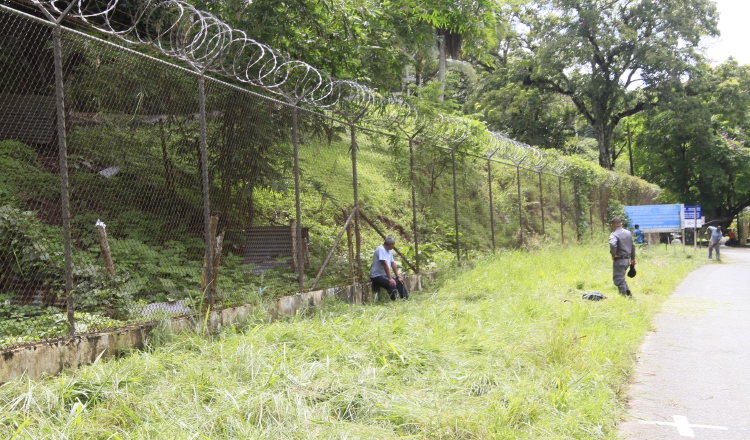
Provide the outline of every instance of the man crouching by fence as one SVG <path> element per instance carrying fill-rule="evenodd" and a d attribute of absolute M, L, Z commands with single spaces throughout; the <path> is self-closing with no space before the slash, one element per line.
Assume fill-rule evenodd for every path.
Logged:
<path fill-rule="evenodd" d="M 636 252 L 631 232 L 623 228 L 623 224 L 620 218 L 614 217 L 610 223 L 612 231 L 609 242 L 613 263 L 613 281 L 622 296 L 632 297 L 625 278 L 628 267 L 636 264 L 635 258 Z"/>
<path fill-rule="evenodd" d="M 398 295 L 404 299 L 408 299 L 408 293 L 402 279 L 399 275 L 398 271 L 398 267 L 393 258 L 392 251 L 395 246 L 395 238 L 389 235 L 385 240 L 383 244 L 377 247 L 374 253 L 373 262 L 371 267 L 370 276 L 373 286 L 378 286 L 384 288 L 389 293 L 391 300 L 396 300 Z"/>

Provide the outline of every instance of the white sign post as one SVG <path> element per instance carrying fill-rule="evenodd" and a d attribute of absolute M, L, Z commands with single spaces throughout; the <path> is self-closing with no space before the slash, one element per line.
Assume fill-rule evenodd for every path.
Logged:
<path fill-rule="evenodd" d="M 694 228 L 694 252 L 697 248 L 698 234 L 698 229 L 702 228 L 705 219 L 702 215 L 702 206 L 684 206 L 683 215 L 683 230 L 686 228 Z"/>

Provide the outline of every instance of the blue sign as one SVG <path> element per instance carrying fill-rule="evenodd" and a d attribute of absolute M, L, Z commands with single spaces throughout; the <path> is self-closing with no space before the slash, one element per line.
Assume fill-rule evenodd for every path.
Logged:
<path fill-rule="evenodd" d="M 694 220 L 702 218 L 702 206 L 689 206 L 685 205 L 684 208 L 684 220 Z"/>
<path fill-rule="evenodd" d="M 680 230 L 682 225 L 682 217 L 683 205 L 678 204 L 672 205 L 657 205 L 627 206 L 624 208 L 626 213 L 630 220 L 631 226 L 638 224 L 641 229 L 647 232 L 668 232 Z"/>

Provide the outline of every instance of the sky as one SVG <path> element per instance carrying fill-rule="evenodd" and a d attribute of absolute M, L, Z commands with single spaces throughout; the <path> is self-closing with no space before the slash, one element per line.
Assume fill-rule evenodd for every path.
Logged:
<path fill-rule="evenodd" d="M 720 63 L 726 60 L 731 55 L 742 64 L 750 64 L 750 23 L 748 20 L 750 17 L 750 0 L 715 0 L 720 14 L 719 27 L 721 35 L 718 39 L 705 42 L 707 56 L 715 63 Z"/>

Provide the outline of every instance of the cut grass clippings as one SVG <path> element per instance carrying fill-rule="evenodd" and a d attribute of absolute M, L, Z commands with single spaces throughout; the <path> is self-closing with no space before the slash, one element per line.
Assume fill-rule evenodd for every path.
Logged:
<path fill-rule="evenodd" d="M 0 387 L 0 438 L 140 439 L 379 438 L 614 439 L 616 422 L 624 415 L 623 393 L 639 345 L 655 313 L 682 279 L 704 261 L 658 247 L 640 254 L 638 277 L 630 282 L 636 300 L 620 298 L 611 283 L 611 267 L 605 245 L 584 245 L 572 247 L 553 247 L 531 252 L 507 251 L 467 269 L 444 276 L 437 291 L 414 294 L 412 301 L 363 306 L 334 302 L 306 314 L 269 324 L 262 316 L 242 330 L 231 329 L 211 337 L 192 334 L 162 335 L 151 349 L 41 380 L 18 379 Z M 581 300 L 582 291 L 599 290 L 610 298 L 599 302 Z"/>

